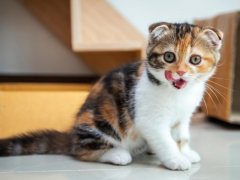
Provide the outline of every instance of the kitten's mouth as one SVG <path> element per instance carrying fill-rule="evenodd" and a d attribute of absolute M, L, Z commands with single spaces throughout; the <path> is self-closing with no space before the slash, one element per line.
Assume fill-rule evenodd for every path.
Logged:
<path fill-rule="evenodd" d="M 181 89 L 185 87 L 187 83 L 187 81 L 181 78 L 177 79 L 174 79 L 172 75 L 172 72 L 170 71 L 165 71 L 165 78 L 172 83 L 173 86 L 178 89 Z"/>
<path fill-rule="evenodd" d="M 186 81 L 180 78 L 181 79 L 179 79 L 172 81 L 172 84 L 175 88 L 180 89 L 185 87 L 187 83 Z"/>

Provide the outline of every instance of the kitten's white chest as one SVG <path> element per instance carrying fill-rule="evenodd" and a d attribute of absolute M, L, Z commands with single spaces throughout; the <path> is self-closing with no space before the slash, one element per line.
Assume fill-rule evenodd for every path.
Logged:
<path fill-rule="evenodd" d="M 147 149 L 147 145 L 141 133 L 142 129 L 146 128 L 148 126 L 153 126 L 156 131 L 158 131 L 158 127 L 162 124 L 166 124 L 170 126 L 174 125 L 175 123 L 190 117 L 192 113 L 199 104 L 201 100 L 204 89 L 204 86 L 196 86 L 195 88 L 182 90 L 169 89 L 169 87 L 163 85 L 157 86 L 153 84 L 147 79 L 144 79 L 147 81 L 140 81 L 136 87 L 135 96 L 135 113 L 134 126 L 129 131 L 128 137 L 122 142 L 122 146 L 128 149 L 132 152 L 137 151 L 143 152 Z M 134 139 L 131 132 L 134 132 L 136 136 Z M 148 132 L 150 134 L 154 132 Z"/>
<path fill-rule="evenodd" d="M 136 89 L 135 101 L 136 105 L 136 121 L 138 121 L 138 118 L 144 118 L 146 122 L 153 123 L 161 123 L 161 120 L 167 121 L 170 125 L 186 117 L 190 116 L 195 109 L 199 104 L 202 98 L 203 93 L 204 89 L 204 85 L 200 84 L 194 87 L 178 90 L 172 89 L 168 87 L 163 85 L 157 86 L 153 84 L 147 80 L 141 82 L 141 79 Z"/>

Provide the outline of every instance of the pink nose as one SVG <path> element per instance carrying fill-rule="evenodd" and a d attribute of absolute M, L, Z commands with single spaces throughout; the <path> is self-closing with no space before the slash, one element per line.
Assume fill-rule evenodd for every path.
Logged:
<path fill-rule="evenodd" d="M 182 76 L 186 73 L 183 71 L 178 71 L 176 73 L 180 76 Z"/>

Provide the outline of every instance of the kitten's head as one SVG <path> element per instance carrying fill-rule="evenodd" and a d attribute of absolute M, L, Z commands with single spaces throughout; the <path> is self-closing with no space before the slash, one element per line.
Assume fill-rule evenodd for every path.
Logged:
<path fill-rule="evenodd" d="M 152 81 L 164 83 L 178 89 L 181 89 L 188 85 L 188 84 L 207 81 L 211 76 L 215 72 L 216 66 L 220 58 L 220 52 L 219 52 L 222 43 L 223 33 L 219 30 L 209 27 L 201 27 L 185 23 L 183 24 L 174 24 L 162 22 L 153 24 L 149 28 L 149 41 L 147 49 L 147 72 L 149 77 Z"/>

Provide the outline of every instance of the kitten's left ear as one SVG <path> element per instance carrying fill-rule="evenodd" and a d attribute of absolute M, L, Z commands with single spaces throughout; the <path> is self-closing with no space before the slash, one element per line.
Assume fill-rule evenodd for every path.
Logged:
<path fill-rule="evenodd" d="M 149 38 L 150 42 L 155 42 L 156 40 L 160 40 L 166 33 L 169 29 L 169 23 L 163 22 L 158 22 L 160 23 L 155 23 L 149 26 Z"/>
<path fill-rule="evenodd" d="M 220 50 L 221 46 L 222 46 L 223 32 L 217 29 L 210 27 L 205 27 L 202 32 L 203 34 L 203 38 L 209 43 L 211 47 L 217 50 Z"/>

